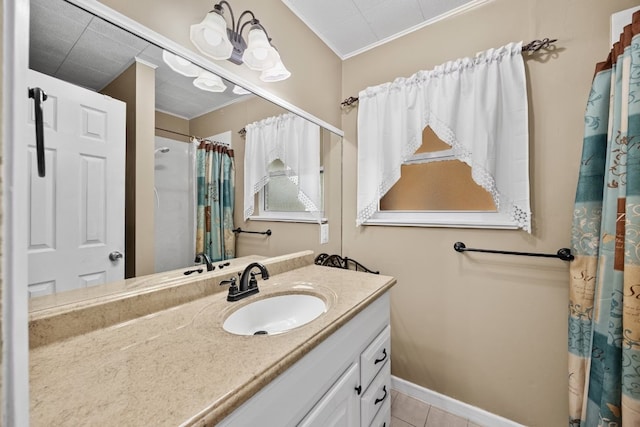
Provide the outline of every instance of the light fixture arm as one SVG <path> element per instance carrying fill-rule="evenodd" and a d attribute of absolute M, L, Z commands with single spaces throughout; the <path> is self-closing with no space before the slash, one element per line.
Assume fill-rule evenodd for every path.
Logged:
<path fill-rule="evenodd" d="M 242 32 L 244 29 L 246 25 L 250 24 L 255 25 L 253 24 L 259 25 L 259 21 L 258 20 L 255 16 L 252 11 L 248 10 L 247 10 L 243 12 L 238 20 L 236 29 L 235 27 L 233 31 L 239 35 L 237 36 L 241 36 Z M 247 15 L 251 15 L 251 19 L 246 21 L 241 25 L 242 18 Z"/>
<path fill-rule="evenodd" d="M 221 15 L 224 16 L 224 10 L 222 6 L 225 5 L 227 10 L 228 10 L 231 18 L 231 24 L 230 29 L 232 33 L 232 36 L 235 41 L 240 41 L 242 38 L 242 33 L 246 25 L 259 25 L 266 33 L 266 29 L 259 23 L 259 21 L 251 10 L 246 10 L 242 12 L 237 21 L 236 22 L 232 7 L 226 0 L 222 0 L 215 5 L 214 6 L 214 10 Z M 242 24 L 243 17 L 248 15 L 252 18 L 246 21 Z"/>
<path fill-rule="evenodd" d="M 242 12 L 237 21 L 236 20 L 231 5 L 226 0 L 222 0 L 214 5 L 214 11 L 224 17 L 224 12 L 223 5 L 228 10 L 231 18 L 231 26 L 227 30 L 227 34 L 230 41 L 233 46 L 232 56 L 228 59 L 235 64 L 242 64 L 242 55 L 246 47 L 246 43 L 242 35 L 242 33 L 246 25 L 257 25 L 264 30 L 266 35 L 266 31 L 256 18 L 253 12 L 249 10 L 246 10 Z M 250 16 L 244 23 L 242 23 L 243 17 Z"/>
<path fill-rule="evenodd" d="M 212 10 L 224 17 L 224 11 L 222 7 L 224 5 L 226 5 L 231 17 L 231 21 L 232 23 L 231 27 L 235 32 L 235 20 L 233 11 L 229 3 L 225 0 L 221 0 L 220 2 L 214 5 L 214 10 Z"/>
<path fill-rule="evenodd" d="M 260 27 L 264 32 L 269 42 L 273 47 L 273 45 L 271 42 L 272 40 L 268 33 L 266 29 L 259 21 L 259 20 L 254 18 L 253 20 L 245 22 L 242 26 L 238 34 L 241 34 L 244 29 L 247 25 L 256 26 Z"/>
<path fill-rule="evenodd" d="M 199 50 L 215 59 L 226 59 L 237 65 L 244 64 L 252 70 L 261 71 L 261 80 L 270 82 L 283 80 L 292 75 L 284 66 L 267 30 L 259 21 L 251 10 L 244 10 L 236 20 L 232 7 L 227 0 L 219 0 L 202 22 L 191 26 L 191 40 Z M 230 14 L 231 26 L 228 25 L 228 21 L 224 16 L 225 7 Z M 243 36 L 246 26 L 250 26 L 246 42 Z"/>

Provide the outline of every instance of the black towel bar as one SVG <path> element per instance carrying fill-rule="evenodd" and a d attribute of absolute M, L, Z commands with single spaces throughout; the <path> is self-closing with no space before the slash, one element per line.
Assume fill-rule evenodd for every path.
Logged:
<path fill-rule="evenodd" d="M 255 231 L 251 231 L 243 230 L 239 227 L 237 228 L 232 230 L 235 234 L 241 233 L 258 234 L 270 236 L 272 233 L 273 232 L 269 229 L 268 229 L 265 231 L 261 232 Z"/>
<path fill-rule="evenodd" d="M 542 257 L 554 258 L 558 258 L 564 261 L 570 261 L 574 259 L 569 248 L 562 248 L 558 250 L 556 254 L 534 253 L 495 250 L 467 248 L 463 242 L 455 242 L 454 245 L 454 249 L 458 252 L 463 252 L 467 251 L 502 254 L 523 256 Z"/>

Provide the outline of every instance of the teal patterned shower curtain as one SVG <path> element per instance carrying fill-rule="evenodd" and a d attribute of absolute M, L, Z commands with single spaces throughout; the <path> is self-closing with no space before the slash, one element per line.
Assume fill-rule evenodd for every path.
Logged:
<path fill-rule="evenodd" d="M 235 167 L 233 151 L 225 146 L 207 141 L 201 141 L 196 151 L 196 176 L 197 210 L 196 244 L 195 253 L 207 253 L 213 261 L 235 258 L 235 235 L 233 231 L 235 180 Z"/>
<path fill-rule="evenodd" d="M 633 14 L 633 24 L 626 27 L 619 42 L 615 44 L 606 62 L 598 64 L 586 108 L 583 149 L 576 196 L 572 234 L 572 251 L 576 257 L 570 268 L 569 341 L 569 427 L 605 427 L 640 426 L 640 12 Z"/>

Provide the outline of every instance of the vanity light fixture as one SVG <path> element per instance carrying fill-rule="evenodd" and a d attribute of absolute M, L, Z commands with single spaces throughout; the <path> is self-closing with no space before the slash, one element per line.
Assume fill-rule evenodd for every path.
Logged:
<path fill-rule="evenodd" d="M 236 22 L 231 6 L 227 1 L 223 0 L 214 5 L 214 9 L 207 14 L 201 23 L 192 25 L 190 29 L 190 37 L 195 46 L 204 54 L 218 60 L 225 59 L 239 65 L 243 63 L 249 68 L 256 71 L 261 71 L 260 79 L 266 82 L 272 82 L 284 80 L 291 75 L 282 62 L 279 54 L 272 44 L 265 28 L 250 10 L 245 10 Z M 228 28 L 224 16 L 223 5 L 227 8 L 231 17 L 231 28 Z M 243 39 L 242 32 L 249 24 L 248 43 Z M 241 21 L 246 18 L 244 23 Z"/>
<path fill-rule="evenodd" d="M 197 78 L 193 82 L 194 86 L 202 90 L 213 92 L 224 92 L 227 88 L 220 77 L 208 71 L 201 70 Z"/>
<path fill-rule="evenodd" d="M 183 58 L 168 51 L 163 50 L 162 55 L 163 61 L 174 71 L 187 77 L 198 77 L 202 69 L 198 66 Z"/>
<path fill-rule="evenodd" d="M 162 57 L 164 62 L 174 71 L 187 77 L 196 77 L 193 81 L 194 86 L 202 90 L 213 92 L 224 92 L 227 88 L 223 81 L 219 76 L 207 71 L 185 59 L 179 56 L 165 50 L 163 50 Z"/>

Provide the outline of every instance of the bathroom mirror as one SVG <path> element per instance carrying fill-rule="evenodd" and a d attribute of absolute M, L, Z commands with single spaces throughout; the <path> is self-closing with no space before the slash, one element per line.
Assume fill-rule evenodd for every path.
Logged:
<path fill-rule="evenodd" d="M 274 234 L 268 239 L 237 235 L 236 256 L 263 255 L 273 256 L 304 249 L 340 254 L 340 188 L 341 138 L 327 129 L 321 129 L 324 167 L 332 173 L 325 184 L 330 200 L 326 214 L 333 227 L 329 245 L 318 246 L 319 233 L 317 224 L 242 223 L 242 200 L 241 193 L 244 146 L 239 131 L 249 123 L 286 113 L 286 109 L 246 90 L 229 79 L 220 79 L 200 67 L 182 72 L 189 65 L 173 52 L 64 0 L 31 0 L 29 68 L 41 74 L 54 78 L 96 94 L 107 94 L 112 98 L 126 100 L 127 132 L 127 168 L 133 168 L 134 181 L 127 180 L 125 185 L 135 185 L 137 192 L 116 209 L 123 217 L 133 215 L 135 220 L 128 218 L 121 226 L 125 240 L 122 246 L 109 248 L 109 265 L 126 264 L 123 277 L 137 277 L 193 264 L 193 249 L 187 250 L 194 231 L 193 209 L 181 209 L 193 202 L 192 171 L 195 144 L 190 142 L 191 136 L 214 139 L 229 145 L 235 151 L 236 173 L 235 227 L 274 229 Z M 97 196 L 111 182 L 125 183 L 122 167 L 117 176 L 111 175 L 90 154 L 81 171 L 69 170 L 76 179 L 89 184 L 80 187 L 88 204 L 93 200 L 96 220 L 82 219 L 88 224 L 103 224 L 119 214 L 109 215 L 110 207 L 95 201 Z M 66 214 L 49 195 L 60 189 L 53 180 L 39 182 L 41 193 L 31 194 L 32 208 L 56 211 L 58 216 Z M 29 277 L 32 300 L 48 301 L 45 306 L 67 299 L 49 297 L 64 290 L 51 281 Z M 108 133 L 103 124 L 101 112 L 87 104 L 82 116 L 82 128 L 94 137 Z M 121 278 L 99 273 L 87 274 L 69 288 L 73 293 L 79 288 L 101 286 Z M 178 264 L 167 267 L 158 266 L 156 243 L 163 240 L 168 248 L 183 247 L 181 254 L 165 254 L 164 259 L 179 260 Z M 48 230 L 51 221 L 32 222 L 42 241 L 60 239 L 62 233 Z M 142 147 L 140 143 L 135 153 L 130 153 L 131 131 L 140 139 L 140 132 L 151 132 L 155 144 Z M 45 114 L 63 116 L 62 103 L 53 95 L 43 105 Z M 89 261 L 66 255 L 51 262 L 51 268 L 64 269 L 71 265 Z M 136 75 L 151 75 L 152 79 L 130 85 L 119 85 L 133 68 Z M 144 212 L 155 211 L 155 229 L 145 231 Z M 87 226 L 84 232 L 97 236 L 94 243 L 87 241 L 86 246 L 100 246 L 101 231 Z M 171 184 L 183 181 L 183 200 L 173 197 L 176 190 Z M 45 254 L 47 245 L 36 246 L 30 242 L 30 253 Z M 63 158 L 50 150 L 46 156 L 48 162 L 62 162 Z M 166 194 L 155 184 L 161 173 L 165 178 Z M 43 263 L 29 260 L 30 268 L 42 269 Z M 210 79 L 202 85 L 193 84 L 202 75 Z M 92 293 L 75 293 L 82 298 L 90 298 Z M 122 287 L 115 286 L 113 292 L 121 291 Z M 287 232 L 287 227 L 294 227 L 294 232 Z M 172 176 L 171 169 L 180 166 Z M 146 108 L 144 115 L 138 108 Z M 149 107 L 153 117 L 149 120 Z M 38 234 L 32 231 L 29 238 Z"/>

